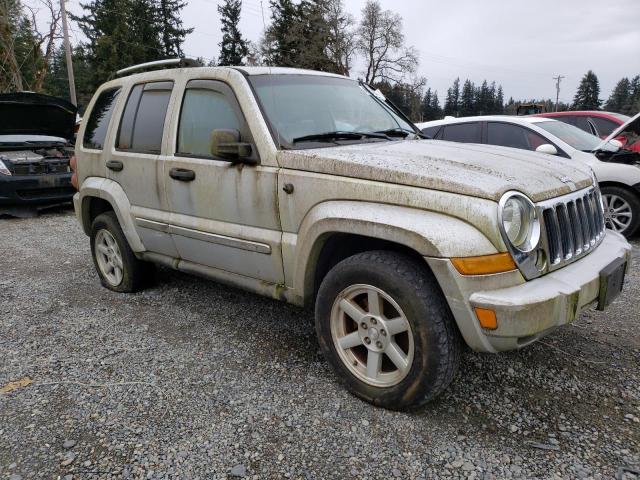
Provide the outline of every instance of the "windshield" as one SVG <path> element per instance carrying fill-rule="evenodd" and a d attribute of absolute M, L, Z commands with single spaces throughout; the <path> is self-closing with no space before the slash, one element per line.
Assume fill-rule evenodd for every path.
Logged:
<path fill-rule="evenodd" d="M 249 77 L 268 122 L 274 134 L 279 136 L 280 142 L 286 148 L 316 148 L 320 142 L 331 145 L 346 143 L 357 143 L 390 140 L 384 135 L 373 135 L 377 132 L 404 131 L 411 134 L 415 133 L 414 127 L 398 115 L 378 97 L 357 82 L 344 78 L 310 75 L 286 75 L 262 75 Z M 341 135 L 326 135 L 337 132 Z M 354 132 L 361 135 L 347 135 Z"/>
<path fill-rule="evenodd" d="M 535 125 L 545 130 L 555 136 L 559 138 L 572 147 L 578 150 L 591 152 L 595 150 L 602 141 L 601 139 L 578 128 L 560 121 L 551 120 L 551 121 L 536 122 Z M 612 151 L 616 151 L 616 148 L 612 146 L 603 147 Z"/>
<path fill-rule="evenodd" d="M 628 116 L 623 114 L 615 113 L 610 113 L 608 114 L 615 117 L 624 123 L 628 122 L 628 121 L 632 118 Z"/>

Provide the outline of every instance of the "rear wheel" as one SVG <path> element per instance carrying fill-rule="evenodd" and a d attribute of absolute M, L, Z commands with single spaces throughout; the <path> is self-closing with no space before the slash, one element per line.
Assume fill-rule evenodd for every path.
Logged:
<path fill-rule="evenodd" d="M 613 186 L 606 186 L 601 189 L 606 227 L 624 235 L 628 238 L 632 236 L 637 230 L 640 225 L 640 200 L 637 195 L 623 187 Z"/>
<path fill-rule="evenodd" d="M 316 327 L 320 344 L 324 354 L 349 389 L 358 396 L 376 405 L 391 409 L 401 409 L 420 406 L 439 395 L 452 381 L 460 359 L 460 341 L 458 331 L 442 293 L 434 277 L 424 264 L 404 254 L 386 251 L 374 251 L 356 255 L 341 262 L 328 273 L 320 287 L 316 303 Z"/>
<path fill-rule="evenodd" d="M 132 292 L 140 290 L 150 282 L 153 277 L 153 265 L 136 258 L 124 235 L 114 212 L 107 212 L 97 216 L 92 224 L 91 235 L 91 250 L 95 266 L 103 286 L 111 290 L 119 292 Z"/>

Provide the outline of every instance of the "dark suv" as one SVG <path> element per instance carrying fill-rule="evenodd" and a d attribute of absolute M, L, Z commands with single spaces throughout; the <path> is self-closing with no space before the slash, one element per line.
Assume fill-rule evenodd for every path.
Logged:
<path fill-rule="evenodd" d="M 0 94 L 0 213 L 19 215 L 32 211 L 39 206 L 71 202 L 75 190 L 71 184 L 71 174 L 69 162 L 73 152 L 74 131 L 76 116 L 76 107 L 64 99 L 28 92 Z"/>

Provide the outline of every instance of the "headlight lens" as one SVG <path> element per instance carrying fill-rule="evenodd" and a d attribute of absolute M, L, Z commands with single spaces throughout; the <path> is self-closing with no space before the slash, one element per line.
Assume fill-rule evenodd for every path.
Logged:
<path fill-rule="evenodd" d="M 521 251 L 528 252 L 537 247 L 540 236 L 540 227 L 534 205 L 528 198 L 521 194 L 514 192 L 505 196 L 502 202 L 501 219 L 503 231 L 511 245 Z"/>
<path fill-rule="evenodd" d="M 0 160 L 0 174 L 7 175 L 11 175 L 11 171 L 10 171 L 2 160 Z"/>

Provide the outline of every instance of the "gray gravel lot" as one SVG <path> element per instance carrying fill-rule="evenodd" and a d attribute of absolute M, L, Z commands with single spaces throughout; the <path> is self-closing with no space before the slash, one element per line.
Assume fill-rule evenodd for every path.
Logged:
<path fill-rule="evenodd" d="M 624 295 L 606 312 L 587 311 L 580 319 L 525 350 L 498 355 L 466 353 L 454 385 L 439 399 L 418 412 L 398 413 L 375 408 L 346 393 L 317 351 L 311 312 L 162 268 L 155 287 L 134 295 L 115 294 L 101 287 L 92 266 L 88 242 L 69 210 L 55 210 L 35 219 L 0 219 L 0 388 L 24 379 L 12 392 L 0 393 L 0 478 L 234 478 L 431 478 L 438 477 L 493 478 L 612 478 L 623 467 L 640 470 L 640 304 L 640 241 L 634 241 L 636 258 Z M 630 472 L 624 478 L 639 478 Z"/>

